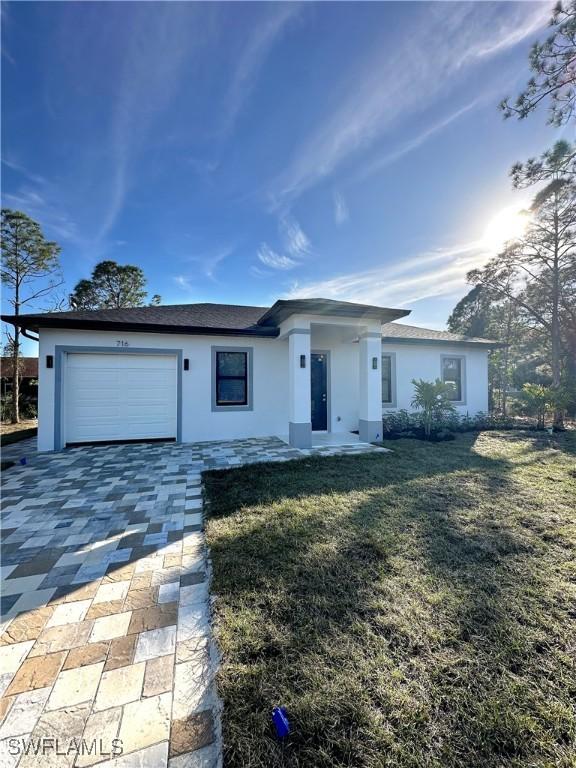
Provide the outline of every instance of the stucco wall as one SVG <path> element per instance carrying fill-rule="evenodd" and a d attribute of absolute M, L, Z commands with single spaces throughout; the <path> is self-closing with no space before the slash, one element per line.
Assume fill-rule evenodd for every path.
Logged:
<path fill-rule="evenodd" d="M 421 344 L 399 344 L 383 343 L 382 348 L 383 353 L 396 353 L 396 408 L 383 408 L 384 414 L 400 409 L 413 410 L 410 405 L 413 395 L 412 379 L 421 379 L 432 381 L 441 377 L 441 358 L 445 355 L 465 356 L 465 404 L 456 406 L 458 413 L 474 415 L 479 412 L 488 412 L 488 352 L 483 349 L 469 348 L 441 344 L 428 346 Z"/>
<path fill-rule="evenodd" d="M 117 341 L 127 342 L 130 348 L 177 349 L 190 361 L 190 371 L 182 371 L 182 438 L 183 442 L 283 435 L 288 434 L 288 339 L 266 339 L 218 336 L 189 336 L 174 334 L 119 333 L 94 331 L 48 330 L 40 332 L 39 362 L 39 450 L 54 450 L 55 369 L 46 369 L 46 355 L 54 355 L 56 345 L 117 348 Z M 413 393 L 412 378 L 432 380 L 441 376 L 441 356 L 447 354 L 464 355 L 466 359 L 465 387 L 466 403 L 457 407 L 459 412 L 472 414 L 488 410 L 487 351 L 445 345 L 387 344 L 382 344 L 382 351 L 396 353 L 396 408 L 384 408 L 383 413 L 402 408 L 411 409 L 410 403 Z M 359 344 L 351 342 L 350 337 L 343 341 L 339 329 L 312 328 L 311 351 L 329 351 L 329 430 L 343 432 L 357 429 L 359 416 Z M 212 373 L 211 346 L 253 347 L 253 411 L 213 412 L 211 402 Z"/>
<path fill-rule="evenodd" d="M 117 333 L 94 331 L 64 331 L 47 329 L 40 332 L 39 359 L 39 430 L 38 441 L 40 450 L 54 450 L 54 421 L 55 369 L 46 369 L 46 355 L 54 355 L 55 345 L 116 347 L 117 340 L 126 341 L 130 347 L 165 349 L 181 349 L 183 358 L 190 359 L 190 371 L 182 371 L 182 442 L 269 436 L 288 433 L 288 377 L 287 342 L 271 339 L 217 336 L 188 336 L 175 334 Z M 213 412 L 211 404 L 211 346 L 253 347 L 253 368 L 254 372 L 253 393 L 254 408 L 250 411 Z"/>

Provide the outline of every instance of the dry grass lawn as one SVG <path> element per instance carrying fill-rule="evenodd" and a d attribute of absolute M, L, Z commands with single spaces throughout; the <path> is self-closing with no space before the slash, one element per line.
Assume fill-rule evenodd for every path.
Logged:
<path fill-rule="evenodd" d="M 453 443 L 431 444 L 409 440 L 393 441 L 391 454 L 304 460 L 283 464 L 254 466 L 205 475 L 209 514 L 208 537 L 213 561 L 218 633 L 223 660 L 218 687 L 224 702 L 223 727 L 226 766 L 255 767 L 452 768 L 567 768 L 576 766 L 576 432 L 551 438 L 521 433 L 488 433 L 460 435 Z M 276 703 L 286 706 L 294 730 L 283 746 L 275 739 L 269 714 Z"/>

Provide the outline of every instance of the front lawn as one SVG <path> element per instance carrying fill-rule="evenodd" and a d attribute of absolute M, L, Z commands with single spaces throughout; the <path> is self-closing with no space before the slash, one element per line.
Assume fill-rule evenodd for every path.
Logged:
<path fill-rule="evenodd" d="M 205 474 L 208 503 L 208 539 L 213 561 L 218 637 L 223 659 L 218 688 L 223 701 L 224 766 L 321 768 L 328 766 L 413 768 L 576 767 L 576 433 L 549 437 L 489 432 L 461 435 L 452 443 L 430 444 L 408 439 L 389 443 L 394 453 L 306 460 Z M 269 714 L 276 703 L 286 706 L 294 731 L 283 746 L 275 739 Z"/>

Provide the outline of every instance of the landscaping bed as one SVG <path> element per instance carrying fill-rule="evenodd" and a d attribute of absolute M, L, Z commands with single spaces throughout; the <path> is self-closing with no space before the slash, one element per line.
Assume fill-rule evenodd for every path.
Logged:
<path fill-rule="evenodd" d="M 553 435 L 516 432 L 459 433 L 453 441 L 440 445 L 417 440 L 390 441 L 391 453 L 354 457 L 316 458 L 205 474 L 215 609 L 222 660 L 218 689 L 223 700 L 224 765 L 248 768 L 276 766 L 376 768 L 538 766 L 573 767 L 576 752 L 575 563 L 576 433 Z M 273 705 L 285 705 L 293 731 L 283 744 L 276 739 L 270 718 Z"/>

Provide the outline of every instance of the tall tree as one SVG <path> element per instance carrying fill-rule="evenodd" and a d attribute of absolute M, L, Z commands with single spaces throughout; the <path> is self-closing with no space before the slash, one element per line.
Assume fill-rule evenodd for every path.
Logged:
<path fill-rule="evenodd" d="M 474 337 L 489 337 L 490 333 L 489 329 L 494 298 L 486 287 L 482 285 L 475 286 L 458 302 L 447 321 L 448 331 Z"/>
<path fill-rule="evenodd" d="M 486 287 L 510 302 L 521 315 L 545 336 L 549 346 L 553 389 L 559 394 L 562 383 L 563 348 L 565 349 L 566 330 L 563 326 L 574 327 L 576 323 L 576 295 L 574 291 L 576 263 L 576 181 L 570 176 L 563 175 L 561 157 L 557 170 L 551 169 L 549 182 L 535 197 L 530 209 L 531 217 L 523 236 L 507 244 L 505 251 L 493 258 L 481 269 L 472 270 L 467 276 L 470 283 Z M 555 413 L 554 426 L 562 428 L 562 410 L 558 407 Z"/>
<path fill-rule="evenodd" d="M 63 281 L 60 274 L 59 255 L 61 249 L 56 243 L 46 240 L 39 224 L 21 212 L 2 208 L 1 217 L 1 252 L 2 256 L 1 277 L 2 283 L 7 286 L 10 292 L 7 300 L 12 306 L 16 317 L 21 313 L 21 308 L 53 292 Z M 7 332 L 8 344 L 13 362 L 12 371 L 13 392 L 12 397 L 12 423 L 18 423 L 20 419 L 19 408 L 20 393 L 19 386 L 20 328 L 16 325 L 13 332 Z"/>
<path fill-rule="evenodd" d="M 93 271 L 90 279 L 84 279 L 79 281 L 69 299 L 70 306 L 74 309 L 103 309 L 144 306 L 147 302 L 146 279 L 143 270 L 139 267 L 131 265 L 120 265 L 113 261 L 107 260 L 97 264 Z M 149 303 L 155 305 L 160 304 L 161 300 L 160 296 L 154 295 Z"/>
<path fill-rule="evenodd" d="M 524 163 L 518 162 L 513 165 L 510 174 L 514 187 L 519 189 L 529 187 L 535 184 L 563 177 L 576 178 L 576 146 L 564 140 L 560 140 L 549 150 L 545 151 L 539 158 L 532 158 Z"/>
<path fill-rule="evenodd" d="M 576 117 L 576 0 L 563 5 L 560 1 L 555 7 L 550 22 L 552 33 L 544 42 L 537 42 L 533 45 L 529 57 L 530 68 L 533 73 L 525 88 L 512 103 L 509 99 L 504 99 L 500 105 L 505 117 L 515 116 L 521 119 L 525 118 L 535 110 L 541 102 L 548 101 L 549 123 L 558 126 L 566 124 Z"/>

